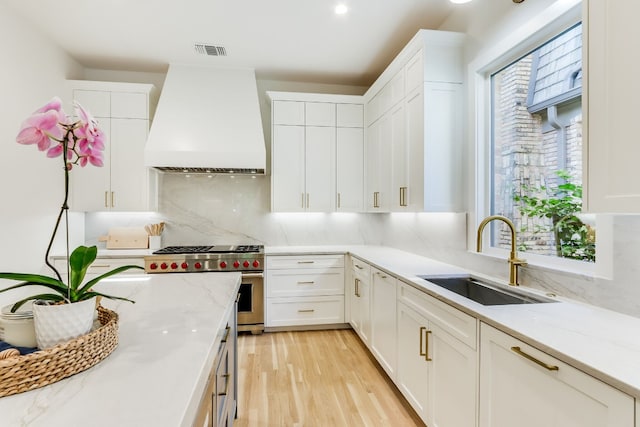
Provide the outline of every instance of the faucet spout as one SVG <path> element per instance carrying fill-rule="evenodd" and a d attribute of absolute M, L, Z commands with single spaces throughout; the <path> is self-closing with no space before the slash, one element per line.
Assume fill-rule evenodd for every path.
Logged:
<path fill-rule="evenodd" d="M 511 234 L 511 249 L 508 261 L 510 270 L 509 281 L 509 285 L 514 286 L 518 286 L 518 266 L 522 265 L 526 265 L 526 260 L 517 258 L 516 243 L 516 231 L 513 222 L 507 217 L 499 215 L 494 215 L 487 217 L 479 224 L 477 234 L 477 246 L 476 248 L 477 252 L 482 252 L 482 237 L 484 229 L 488 223 L 497 220 L 504 222 L 509 227 Z"/>

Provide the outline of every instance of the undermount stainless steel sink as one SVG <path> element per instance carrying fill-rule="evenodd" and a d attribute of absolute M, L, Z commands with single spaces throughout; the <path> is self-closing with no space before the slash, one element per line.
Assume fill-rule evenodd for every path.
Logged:
<path fill-rule="evenodd" d="M 557 302 L 551 299 L 536 295 L 531 295 L 515 289 L 501 289 L 483 280 L 470 276 L 450 276 L 446 277 L 440 276 L 437 277 L 424 275 L 419 275 L 420 278 L 481 304 L 487 306 L 498 305 L 545 303 Z"/>

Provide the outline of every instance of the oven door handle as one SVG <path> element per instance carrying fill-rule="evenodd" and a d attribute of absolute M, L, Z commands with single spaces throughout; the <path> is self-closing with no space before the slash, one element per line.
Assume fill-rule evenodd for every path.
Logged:
<path fill-rule="evenodd" d="M 246 279 L 257 278 L 264 278 L 264 273 L 260 273 L 242 273 L 242 277 L 243 279 L 248 278 Z"/>

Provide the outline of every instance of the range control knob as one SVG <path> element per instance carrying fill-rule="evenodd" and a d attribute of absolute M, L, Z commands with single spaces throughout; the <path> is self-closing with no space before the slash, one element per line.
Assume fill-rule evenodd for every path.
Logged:
<path fill-rule="evenodd" d="M 162 270 L 166 270 L 168 268 L 168 264 L 164 262 L 162 263 L 161 263 L 160 267 Z"/>
<path fill-rule="evenodd" d="M 156 270 L 158 267 L 159 266 L 155 263 L 151 263 L 149 266 L 150 269 L 152 270 Z"/>
<path fill-rule="evenodd" d="M 187 269 L 188 267 L 188 266 L 187 262 L 183 262 L 181 265 L 182 270 L 183 269 Z"/>
<path fill-rule="evenodd" d="M 254 268 L 258 268 L 260 266 L 260 262 L 258 260 L 254 260 L 253 262 L 253 266 Z"/>
<path fill-rule="evenodd" d="M 243 263 L 243 266 L 246 268 L 248 268 L 250 264 L 249 261 L 245 260 Z"/>
<path fill-rule="evenodd" d="M 239 261 L 235 260 L 233 264 L 234 268 L 239 268 L 240 264 Z"/>
<path fill-rule="evenodd" d="M 225 261 L 221 261 L 219 265 L 221 267 L 219 268 L 225 269 L 227 267 L 227 263 Z"/>
<path fill-rule="evenodd" d="M 202 264 L 200 262 L 196 262 L 194 265 L 194 266 L 196 269 L 200 269 L 202 268 Z"/>
<path fill-rule="evenodd" d="M 178 268 L 178 264 L 176 262 L 172 262 L 171 265 L 171 269 L 174 270 Z"/>

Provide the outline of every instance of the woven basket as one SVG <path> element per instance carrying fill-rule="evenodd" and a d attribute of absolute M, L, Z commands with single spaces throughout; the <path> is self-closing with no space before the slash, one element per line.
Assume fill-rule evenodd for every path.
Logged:
<path fill-rule="evenodd" d="M 107 357 L 114 350 L 118 343 L 118 314 L 98 305 L 98 319 L 101 326 L 85 335 L 53 347 L 26 355 L 0 360 L 0 397 L 11 395 L 39 388 L 56 382 L 92 367 Z"/>

